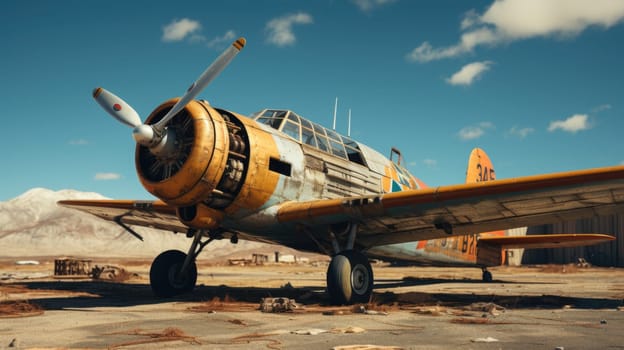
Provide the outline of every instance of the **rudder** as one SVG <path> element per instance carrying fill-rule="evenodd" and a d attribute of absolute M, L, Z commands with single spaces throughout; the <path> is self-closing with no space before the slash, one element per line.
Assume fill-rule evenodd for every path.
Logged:
<path fill-rule="evenodd" d="M 485 151 L 479 148 L 474 148 L 471 152 L 469 158 L 468 165 L 466 173 L 466 183 L 470 183 L 487 181 L 496 180 L 496 174 L 492 162 L 489 157 Z"/>

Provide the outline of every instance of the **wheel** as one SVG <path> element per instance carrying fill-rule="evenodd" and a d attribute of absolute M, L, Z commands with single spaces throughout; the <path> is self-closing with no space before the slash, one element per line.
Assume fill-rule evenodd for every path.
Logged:
<path fill-rule="evenodd" d="M 483 282 L 492 282 L 493 278 L 491 272 L 487 271 L 489 270 L 484 270 L 482 274 L 482 278 Z"/>
<path fill-rule="evenodd" d="M 332 259 L 327 272 L 327 290 L 332 303 L 339 305 L 359 303 L 367 303 L 370 299 L 372 293 L 373 283 L 373 274 L 371 266 L 366 257 L 362 253 L 352 250 L 348 250 L 335 255 Z"/>
<path fill-rule="evenodd" d="M 150 283 L 153 293 L 159 297 L 171 297 L 188 292 L 192 291 L 195 286 L 197 278 L 197 269 L 195 261 L 192 261 L 188 267 L 186 272 L 183 276 L 179 273 L 187 254 L 177 250 L 170 250 L 162 253 L 155 258 L 151 266 L 150 273 Z"/>

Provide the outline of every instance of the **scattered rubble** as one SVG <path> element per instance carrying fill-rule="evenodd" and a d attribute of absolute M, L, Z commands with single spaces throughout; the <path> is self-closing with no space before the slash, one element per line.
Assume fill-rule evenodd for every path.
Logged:
<path fill-rule="evenodd" d="M 499 305 L 493 303 L 477 302 L 478 303 L 473 303 L 467 306 L 463 307 L 463 310 L 470 311 L 475 311 L 484 312 L 494 316 L 497 316 L 501 314 L 499 313 L 505 312 L 505 308 Z"/>
<path fill-rule="evenodd" d="M 483 338 L 479 338 L 471 339 L 471 342 L 478 343 L 486 343 L 499 342 L 499 340 L 495 338 L 491 337 L 487 336 L 489 337 Z"/>
<path fill-rule="evenodd" d="M 332 348 L 332 350 L 403 350 L 406 348 L 396 346 L 392 346 L 372 345 L 344 345 L 342 346 L 337 346 Z"/>
<path fill-rule="evenodd" d="M 260 309 L 262 312 L 273 313 L 292 312 L 296 309 L 302 308 L 295 301 L 294 299 L 282 298 L 272 298 L 263 298 L 261 302 Z"/>
<path fill-rule="evenodd" d="M 91 269 L 90 276 L 94 279 L 104 280 L 102 279 L 110 280 L 116 282 L 123 282 L 139 276 L 134 273 L 129 272 L 123 268 L 115 265 L 109 265 L 99 266 L 97 265 Z"/>

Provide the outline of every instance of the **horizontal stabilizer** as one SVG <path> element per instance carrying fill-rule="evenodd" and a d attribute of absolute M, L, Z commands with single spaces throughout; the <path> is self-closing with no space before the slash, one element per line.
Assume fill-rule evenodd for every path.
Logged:
<path fill-rule="evenodd" d="M 485 244 L 493 246 L 497 246 L 502 249 L 512 249 L 523 248 L 527 249 L 546 248 L 563 248 L 592 245 L 615 240 L 614 236 L 603 234 L 548 234 L 546 235 L 512 236 L 498 237 L 483 237 L 479 238 L 479 245 Z"/>

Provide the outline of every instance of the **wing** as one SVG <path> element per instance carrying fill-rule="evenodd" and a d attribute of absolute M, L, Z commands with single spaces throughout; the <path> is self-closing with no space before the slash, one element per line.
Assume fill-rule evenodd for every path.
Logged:
<path fill-rule="evenodd" d="M 483 182 L 391 193 L 373 196 L 285 203 L 278 212 L 279 222 L 313 226 L 327 225 L 344 222 L 355 222 L 359 223 L 357 242 L 365 247 L 445 237 L 449 235 L 461 235 L 543 224 L 599 215 L 605 215 L 624 210 L 624 166 L 577 171 Z"/>
<path fill-rule="evenodd" d="M 92 214 L 106 220 L 128 224 L 149 227 L 177 232 L 185 232 L 189 229 L 179 221 L 176 215 L 176 209 L 160 201 L 109 200 L 63 200 L 58 202 L 59 205 L 75 209 Z"/>
<path fill-rule="evenodd" d="M 495 237 L 480 237 L 478 243 L 480 246 L 485 244 L 497 247 L 498 252 L 502 249 L 510 249 L 523 248 L 527 249 L 546 248 L 562 248 L 593 245 L 615 240 L 613 236 L 602 234 L 547 234 L 545 235 L 513 236 Z"/>

